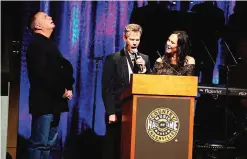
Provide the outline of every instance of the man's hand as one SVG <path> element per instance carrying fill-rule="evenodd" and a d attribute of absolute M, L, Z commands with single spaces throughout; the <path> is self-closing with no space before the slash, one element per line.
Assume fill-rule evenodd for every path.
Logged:
<path fill-rule="evenodd" d="M 67 90 L 68 93 L 67 97 L 70 101 L 72 99 L 73 95 L 72 90 Z"/>
<path fill-rule="evenodd" d="M 109 124 L 114 123 L 117 121 L 117 116 L 114 114 L 113 114 L 109 116 L 109 121 L 108 122 Z"/>
<path fill-rule="evenodd" d="M 145 73 L 146 71 L 145 63 L 144 59 L 140 56 L 139 55 L 137 61 L 136 59 L 136 64 L 141 65 L 140 67 L 142 68 L 142 71 L 137 72 L 140 73 Z"/>
<path fill-rule="evenodd" d="M 67 99 L 71 100 L 73 95 L 72 90 L 69 90 L 65 89 L 65 91 L 63 95 L 63 98 L 69 98 Z"/>

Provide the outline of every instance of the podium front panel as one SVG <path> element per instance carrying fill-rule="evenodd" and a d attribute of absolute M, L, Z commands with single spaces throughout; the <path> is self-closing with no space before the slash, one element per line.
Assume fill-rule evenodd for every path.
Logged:
<path fill-rule="evenodd" d="M 192 157 L 193 120 L 194 112 L 193 114 L 194 106 L 194 99 L 190 97 L 155 96 L 135 95 L 133 100 L 136 101 L 136 118 L 135 143 L 134 148 L 135 152 L 134 155 L 134 159 L 150 159 L 154 158 L 173 159 L 188 159 Z"/>

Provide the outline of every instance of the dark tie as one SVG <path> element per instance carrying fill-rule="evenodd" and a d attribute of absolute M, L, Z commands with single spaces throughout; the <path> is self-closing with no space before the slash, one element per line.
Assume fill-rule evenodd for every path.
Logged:
<path fill-rule="evenodd" d="M 134 57 L 133 59 L 131 59 L 133 65 L 134 67 L 135 61 Z"/>
<path fill-rule="evenodd" d="M 130 57 L 133 65 L 134 67 L 135 60 L 135 56 L 131 54 L 130 53 Z"/>

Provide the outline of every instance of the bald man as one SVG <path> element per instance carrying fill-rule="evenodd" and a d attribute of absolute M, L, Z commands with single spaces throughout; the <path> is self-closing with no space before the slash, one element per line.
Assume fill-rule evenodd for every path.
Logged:
<path fill-rule="evenodd" d="M 27 55 L 26 53 L 28 77 L 30 82 L 29 99 L 29 112 L 32 116 L 31 134 L 29 148 L 29 159 L 48 159 L 49 157 L 51 147 L 54 145 L 58 135 L 57 130 L 59 123 L 61 113 L 68 111 L 68 105 L 67 101 L 71 99 L 73 94 L 72 91 L 72 86 L 74 82 L 73 73 L 73 68 L 70 62 L 64 58 L 56 46 L 52 41 L 50 37 L 55 27 L 52 18 L 45 13 L 41 12 L 36 12 L 30 19 L 30 30 L 34 33 L 34 37 L 27 50 Z"/>

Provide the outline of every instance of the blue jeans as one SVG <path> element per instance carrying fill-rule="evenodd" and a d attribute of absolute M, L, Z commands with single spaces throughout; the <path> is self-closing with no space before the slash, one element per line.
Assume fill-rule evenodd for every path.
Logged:
<path fill-rule="evenodd" d="M 41 115 L 37 116 L 33 115 L 32 118 L 31 135 L 29 141 L 30 139 L 29 148 L 28 146 L 29 159 L 47 159 L 49 158 L 50 150 L 55 143 L 58 135 L 57 131 L 60 118 L 60 114 L 58 115 L 48 114 L 44 114 L 46 115 Z"/>

